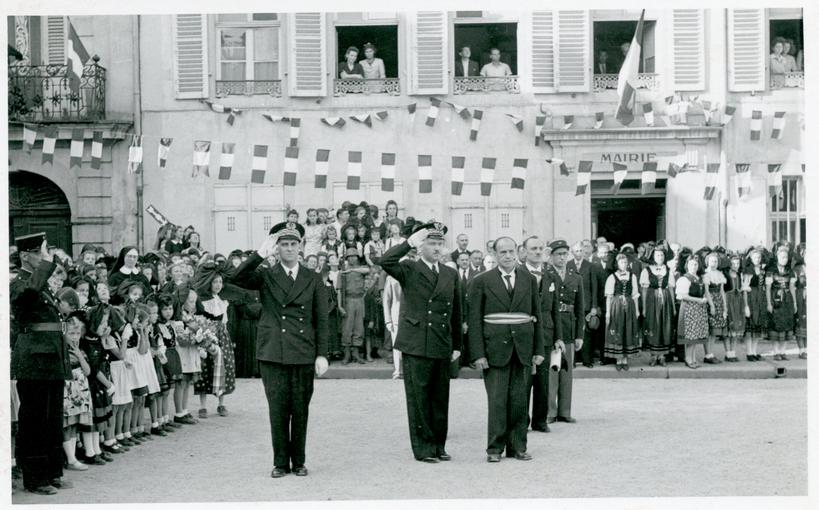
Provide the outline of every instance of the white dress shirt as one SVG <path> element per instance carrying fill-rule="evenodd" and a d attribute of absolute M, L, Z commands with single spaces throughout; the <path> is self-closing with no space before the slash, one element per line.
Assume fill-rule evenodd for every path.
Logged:
<path fill-rule="evenodd" d="M 288 272 L 292 273 L 292 280 L 294 281 L 296 280 L 300 264 L 296 263 L 294 267 L 290 268 L 289 268 L 282 263 L 281 265 L 284 271 L 285 271 L 285 275 L 287 276 Z"/>
<path fill-rule="evenodd" d="M 515 272 L 514 268 L 510 273 L 503 272 L 505 271 L 499 267 L 498 267 L 505 285 L 506 285 L 507 278 L 505 277 L 508 275 L 512 277 L 509 279 L 512 289 L 514 289 L 515 285 Z"/>

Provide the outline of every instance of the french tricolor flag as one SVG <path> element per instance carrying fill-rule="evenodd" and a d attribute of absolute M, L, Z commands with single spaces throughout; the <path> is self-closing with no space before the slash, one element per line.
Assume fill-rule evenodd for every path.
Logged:
<path fill-rule="evenodd" d="M 314 188 L 327 188 L 327 180 L 329 165 L 329 158 L 330 150 L 326 149 L 317 149 L 315 165 L 315 181 Z"/>
<path fill-rule="evenodd" d="M 782 111 L 778 111 L 774 113 L 771 137 L 773 139 L 781 140 L 782 138 L 786 121 L 785 114 L 786 112 Z"/>
<path fill-rule="evenodd" d="M 619 73 L 617 90 L 618 96 L 618 104 L 615 118 L 624 125 L 628 126 L 634 119 L 634 106 L 636 103 L 636 94 L 641 47 L 645 10 L 642 10 L 630 47 Z"/>
<path fill-rule="evenodd" d="M 488 158 L 484 157 L 482 160 L 482 165 L 480 177 L 480 187 L 482 196 L 490 196 L 495 170 L 496 162 L 496 158 Z"/>
<path fill-rule="evenodd" d="M 394 191 L 395 170 L 396 162 L 396 153 L 381 153 L 381 191 L 391 192 Z"/>
<path fill-rule="evenodd" d="M 465 175 L 465 156 L 452 156 L 451 172 L 451 194 L 459 197 L 462 193 Z"/>
<path fill-rule="evenodd" d="M 418 155 L 418 164 L 419 186 L 419 193 L 432 193 L 432 180 L 431 155 Z"/>
<path fill-rule="evenodd" d="M 762 121 L 762 110 L 753 110 L 750 125 L 750 141 L 758 141 L 761 139 Z"/>
<path fill-rule="evenodd" d="M 290 146 L 285 149 L 285 157 L 283 173 L 283 186 L 296 186 L 296 179 L 298 171 L 298 165 L 299 151 L 298 147 Z"/>
<path fill-rule="evenodd" d="M 68 34 L 66 48 L 67 68 L 67 72 L 70 90 L 75 94 L 79 94 L 84 65 L 90 58 L 89 54 L 85 48 L 69 20 L 68 23 Z"/>
<path fill-rule="evenodd" d="M 525 174 L 528 163 L 528 159 L 520 159 L 516 158 L 513 163 L 512 172 L 511 189 L 518 189 L 523 190 L 525 183 Z"/>
<path fill-rule="evenodd" d="M 362 167 L 362 151 L 348 151 L 347 180 L 347 190 L 358 190 L 360 186 Z"/>

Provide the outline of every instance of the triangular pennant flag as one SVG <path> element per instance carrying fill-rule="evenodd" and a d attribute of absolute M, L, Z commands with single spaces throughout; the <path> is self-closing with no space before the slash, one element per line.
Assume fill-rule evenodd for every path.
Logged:
<path fill-rule="evenodd" d="M 425 123 L 428 127 L 433 127 L 438 116 L 441 100 L 434 97 L 429 98 L 430 106 Z"/>
<path fill-rule="evenodd" d="M 197 177 L 200 173 L 204 173 L 205 176 L 209 176 L 210 151 L 211 141 L 195 141 L 194 144 L 192 177 Z"/>
<path fill-rule="evenodd" d="M 348 151 L 347 180 L 346 188 L 349 190 L 358 190 L 360 187 L 362 168 L 362 151 Z"/>
<path fill-rule="evenodd" d="M 419 193 L 427 194 L 432 192 L 432 169 L 431 165 L 432 157 L 431 155 L 418 155 L 417 159 L 418 163 L 419 189 Z"/>
<path fill-rule="evenodd" d="M 290 118 L 290 138 L 289 147 L 297 147 L 300 134 L 300 118 Z"/>
<path fill-rule="evenodd" d="M 213 102 L 209 100 L 201 100 L 210 107 L 211 110 L 217 113 L 227 113 L 228 115 L 226 120 L 228 124 L 232 126 L 235 120 L 235 116 L 240 114 L 243 112 L 239 109 L 225 106 L 221 104 Z"/>
<path fill-rule="evenodd" d="M 464 106 L 455 103 L 447 102 L 447 104 L 451 106 L 461 118 L 465 119 L 469 119 L 471 116 L 469 109 Z"/>
<path fill-rule="evenodd" d="M 614 162 L 613 165 L 613 180 L 614 180 L 611 192 L 613 194 L 617 194 L 627 175 L 628 169 L 626 165 Z"/>
<path fill-rule="evenodd" d="M 474 109 L 473 113 L 470 132 L 470 141 L 476 141 L 479 132 L 482 119 L 483 112 L 482 110 Z"/>
<path fill-rule="evenodd" d="M 97 170 L 101 168 L 102 153 L 103 147 L 103 131 L 94 131 L 91 146 L 91 168 Z"/>
<path fill-rule="evenodd" d="M 657 178 L 657 162 L 644 162 L 641 174 L 641 194 L 646 194 L 654 192 Z"/>
<path fill-rule="evenodd" d="M 349 117 L 352 119 L 357 122 L 362 123 L 368 126 L 368 127 L 372 127 L 372 122 L 371 115 L 369 114 L 359 114 Z"/>
<path fill-rule="evenodd" d="M 462 193 L 464 183 L 465 173 L 464 169 L 465 163 L 465 157 L 461 156 L 452 156 L 451 161 L 451 194 L 459 197 Z"/>
<path fill-rule="evenodd" d="M 231 176 L 234 159 L 235 143 L 222 143 L 222 150 L 220 158 L 220 165 L 218 179 L 221 180 L 229 180 Z"/>
<path fill-rule="evenodd" d="M 782 111 L 778 111 L 774 113 L 772 130 L 771 134 L 771 138 L 774 139 L 781 140 L 783 135 L 786 120 L 785 116 L 786 112 Z"/>
<path fill-rule="evenodd" d="M 644 9 L 641 14 L 628 50 L 623 63 L 619 72 L 617 89 L 618 99 L 618 105 L 616 111 L 616 119 L 621 123 L 626 126 L 630 125 L 634 118 L 634 106 L 636 102 L 636 91 L 638 87 L 638 75 L 640 60 L 641 46 L 643 37 Z"/>
<path fill-rule="evenodd" d="M 597 112 L 595 115 L 595 123 L 593 127 L 594 129 L 598 129 L 602 128 L 604 121 L 604 112 Z"/>
<path fill-rule="evenodd" d="M 591 173 L 593 162 L 591 161 L 585 161 L 581 160 L 579 163 L 577 175 L 576 196 L 585 194 L 591 178 Z"/>
<path fill-rule="evenodd" d="M 294 146 L 285 148 L 285 157 L 283 175 L 283 186 L 295 186 L 298 170 L 298 165 L 299 149 Z"/>
<path fill-rule="evenodd" d="M 782 175 L 781 170 L 782 164 L 768 164 L 768 174 L 769 194 L 772 196 L 776 196 L 780 194 L 782 190 Z"/>
<path fill-rule="evenodd" d="M 522 159 L 516 158 L 513 163 L 512 174 L 511 189 L 518 189 L 523 190 L 525 185 L 525 174 L 528 163 L 528 159 Z"/>
<path fill-rule="evenodd" d="M 386 120 L 388 116 L 388 112 L 386 111 L 380 111 L 375 113 L 376 118 L 381 121 L 385 121 Z"/>
<path fill-rule="evenodd" d="M 268 145 L 254 145 L 252 163 L 251 183 L 260 184 L 264 183 L 267 167 Z"/>
<path fill-rule="evenodd" d="M 23 127 L 23 136 L 25 152 L 30 154 L 36 139 L 37 132 L 36 127 L 26 124 Z"/>
<path fill-rule="evenodd" d="M 753 110 L 750 125 L 750 141 L 758 141 L 761 139 L 762 119 L 762 110 Z"/>
<path fill-rule="evenodd" d="M 395 169 L 396 161 L 396 153 L 381 153 L 381 187 L 382 191 L 390 192 L 394 191 Z"/>
<path fill-rule="evenodd" d="M 563 130 L 567 130 L 571 128 L 573 124 L 574 120 L 574 116 L 572 115 L 564 115 L 563 120 L 563 124 L 562 128 Z"/>
<path fill-rule="evenodd" d="M 42 152 L 42 164 L 48 163 L 53 164 L 53 159 L 56 143 L 56 139 L 58 135 L 58 130 L 56 126 L 46 126 L 44 129 L 43 145 Z"/>
<path fill-rule="evenodd" d="M 480 178 L 480 188 L 482 196 L 490 196 L 494 177 L 496 162 L 496 158 L 490 158 L 484 157 L 482 160 L 482 164 Z"/>
<path fill-rule="evenodd" d="M 704 200 L 712 200 L 715 195 L 720 168 L 720 163 L 708 163 L 706 169 L 706 182 L 704 194 Z"/>
<path fill-rule="evenodd" d="M 672 162 L 669 162 L 667 173 L 668 177 L 671 178 L 676 178 L 676 177 L 680 172 L 681 174 L 681 169 L 680 165 L 677 164 Z"/>
<path fill-rule="evenodd" d="M 326 149 L 317 149 L 316 153 L 315 170 L 315 182 L 314 187 L 318 189 L 322 189 L 327 187 L 327 180 L 329 164 L 329 156 L 330 150 Z"/>
<path fill-rule="evenodd" d="M 723 112 L 722 125 L 726 125 L 731 122 L 736 109 L 735 107 L 727 104 L 724 108 Z"/>
<path fill-rule="evenodd" d="M 546 159 L 546 162 L 552 165 L 558 165 L 559 167 L 560 174 L 565 176 L 569 175 L 569 171 L 567 166 L 564 160 L 556 158 Z"/>
<path fill-rule="evenodd" d="M 82 160 L 84 148 L 84 129 L 80 128 L 78 129 L 72 129 L 72 137 L 70 147 L 70 168 L 82 166 Z"/>
<path fill-rule="evenodd" d="M 173 139 L 171 138 L 164 137 L 159 140 L 157 159 L 159 168 L 165 168 L 170 149 Z"/>
<path fill-rule="evenodd" d="M 165 225 L 169 223 L 169 220 L 151 204 L 146 208 L 146 212 L 153 218 L 161 225 Z"/>
<path fill-rule="evenodd" d="M 523 119 L 521 116 L 514 114 L 509 114 L 507 113 L 506 115 L 517 129 L 520 132 L 522 132 L 524 128 Z"/>
<path fill-rule="evenodd" d="M 129 146 L 128 173 L 140 173 L 142 169 L 143 158 L 142 135 L 133 135 L 131 145 Z"/>
<path fill-rule="evenodd" d="M 705 121 L 705 126 L 709 126 L 711 123 L 712 116 L 715 110 L 712 106 L 711 102 L 707 100 L 702 100 L 701 105 Z"/>
<path fill-rule="evenodd" d="M 262 114 L 262 117 L 272 122 L 289 122 L 290 119 L 288 117 L 269 114 Z"/>
<path fill-rule="evenodd" d="M 408 118 L 408 124 L 412 127 L 413 127 L 415 119 L 417 107 L 417 103 L 412 103 L 407 106 Z"/>
<path fill-rule="evenodd" d="M 342 128 L 346 123 L 346 122 L 343 118 L 339 117 L 325 117 L 321 118 L 321 122 L 332 127 Z"/>
<path fill-rule="evenodd" d="M 534 132 L 534 142 L 535 146 L 539 146 L 541 140 L 543 136 L 542 131 L 546 120 L 546 116 L 536 116 Z"/>
<path fill-rule="evenodd" d="M 750 196 L 752 182 L 750 172 L 750 164 L 746 163 L 738 163 L 735 165 L 737 177 L 737 190 L 739 198 Z"/>
<path fill-rule="evenodd" d="M 653 108 L 651 103 L 644 103 L 642 108 L 643 110 L 643 114 L 646 126 L 650 127 L 654 127 L 654 115 Z"/>

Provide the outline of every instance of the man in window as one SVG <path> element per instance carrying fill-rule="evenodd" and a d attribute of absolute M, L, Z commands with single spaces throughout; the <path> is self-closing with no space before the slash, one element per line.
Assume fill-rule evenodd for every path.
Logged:
<path fill-rule="evenodd" d="M 469 46 L 463 46 L 459 53 L 460 59 L 456 62 L 455 69 L 455 77 L 473 77 L 479 75 L 478 63 L 471 59 L 471 50 Z"/>
<path fill-rule="evenodd" d="M 609 59 L 607 50 L 601 50 L 598 54 L 597 62 L 595 68 L 595 74 L 606 74 L 618 72 L 619 71 L 609 64 Z"/>
<path fill-rule="evenodd" d="M 346 61 L 339 64 L 339 77 L 342 79 L 364 79 L 364 72 L 362 66 L 357 62 L 357 58 L 359 51 L 357 47 L 352 46 L 347 48 L 345 55 Z"/>
<path fill-rule="evenodd" d="M 480 74 L 483 77 L 503 77 L 512 75 L 511 68 L 507 64 L 500 61 L 501 57 L 500 49 L 496 48 L 490 48 L 490 62 L 482 67 Z"/>

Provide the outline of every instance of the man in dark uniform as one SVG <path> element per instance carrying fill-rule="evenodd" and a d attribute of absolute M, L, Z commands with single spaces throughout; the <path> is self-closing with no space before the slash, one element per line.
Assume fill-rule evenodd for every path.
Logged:
<path fill-rule="evenodd" d="M 298 476 L 306 476 L 308 472 L 305 466 L 305 448 L 309 405 L 313 391 L 314 375 L 321 376 L 327 370 L 328 328 L 328 302 L 325 287 L 319 275 L 300 266 L 298 259 L 299 246 L 305 230 L 299 223 L 290 227 L 285 222 L 275 225 L 270 231 L 270 236 L 255 253 L 240 265 L 231 282 L 243 288 L 260 291 L 262 311 L 257 330 L 257 357 L 268 403 L 275 465 L 270 477 L 279 478 L 292 471 Z M 279 262 L 269 270 L 256 271 L 257 267 L 275 251 Z"/>
<path fill-rule="evenodd" d="M 592 368 L 592 348 L 591 335 L 592 331 L 588 326 L 588 322 L 591 317 L 597 315 L 598 292 L 603 292 L 603 287 L 598 288 L 597 267 L 584 258 L 584 247 L 582 242 L 577 242 L 572 248 L 573 259 L 567 263 L 568 269 L 573 271 L 580 275 L 583 285 L 584 304 L 583 308 L 585 321 L 583 336 L 582 361 L 583 365 L 589 368 Z"/>
<path fill-rule="evenodd" d="M 598 290 L 596 307 L 598 311 L 598 317 L 600 326 L 592 332 L 591 339 L 593 344 L 591 347 L 591 356 L 593 357 L 595 352 L 598 353 L 601 365 L 605 363 L 604 351 L 605 335 L 606 295 L 604 291 L 606 281 L 609 275 L 613 273 L 615 269 L 614 264 L 614 258 L 609 252 L 609 248 L 605 238 L 601 238 L 602 242 L 598 241 L 596 254 L 592 258 L 593 276 L 596 280 Z"/>
<path fill-rule="evenodd" d="M 546 269 L 555 281 L 558 301 L 558 311 L 555 329 L 555 346 L 562 351 L 566 364 L 556 371 L 550 369 L 548 388 L 548 424 L 557 421 L 574 423 L 575 419 L 571 415 L 572 378 L 575 350 L 582 349 L 585 318 L 583 311 L 584 303 L 582 280 L 578 274 L 567 268 L 569 245 L 563 240 L 556 240 L 549 244 L 551 251 L 551 262 Z"/>
<path fill-rule="evenodd" d="M 528 399 L 532 367 L 542 364 L 545 356 L 537 278 L 517 265 L 515 240 L 503 236 L 494 242 L 499 265 L 495 268 L 476 276 L 470 286 L 468 298 L 469 308 L 470 352 L 476 368 L 482 369 L 488 400 L 488 432 L 487 461 L 493 463 L 500 462 L 504 448 L 507 456 L 526 461 L 533 459 L 527 452 Z"/>
<path fill-rule="evenodd" d="M 447 228 L 438 222 L 418 226 L 406 241 L 388 250 L 381 259 L 380 264 L 386 273 L 398 281 L 402 289 L 398 332 L 394 346 L 401 352 L 411 443 L 414 456 L 417 460 L 429 463 L 452 460 L 445 448 L 448 425 L 448 412 L 450 381 L 450 362 L 459 358 L 462 347 L 462 318 L 460 298 L 460 285 L 457 272 L 439 261 Z M 412 249 L 417 247 L 420 261 L 399 260 Z"/>

